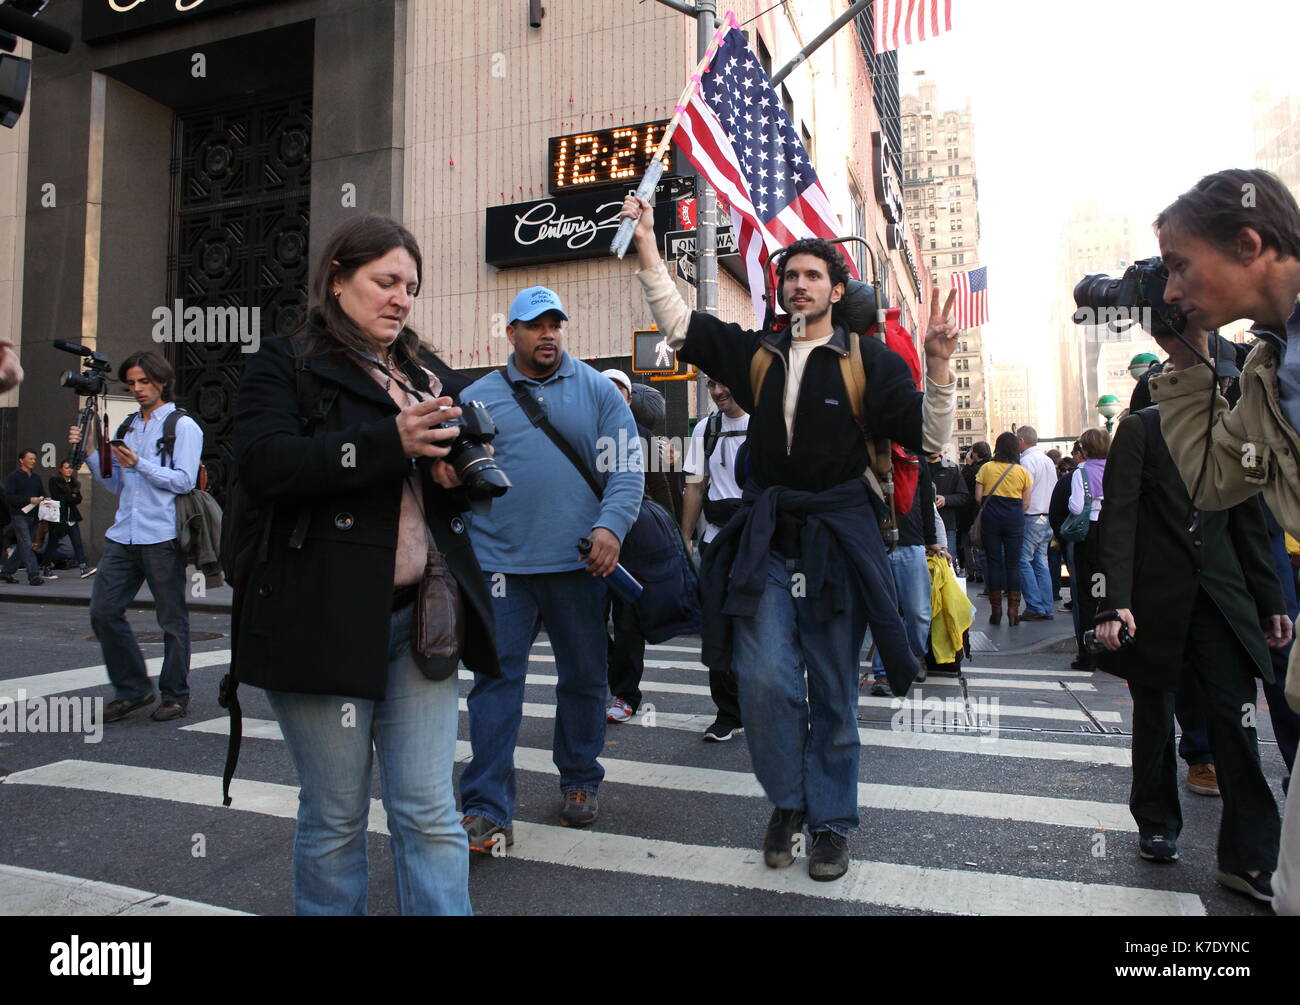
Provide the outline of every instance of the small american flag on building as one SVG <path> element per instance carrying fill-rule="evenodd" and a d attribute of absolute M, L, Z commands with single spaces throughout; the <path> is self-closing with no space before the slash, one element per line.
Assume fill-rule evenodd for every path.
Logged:
<path fill-rule="evenodd" d="M 876 54 L 897 49 L 902 45 L 923 41 L 951 29 L 951 0 L 874 0 L 874 50 Z"/>
<path fill-rule="evenodd" d="M 729 30 L 683 113 L 673 141 L 729 206 L 738 250 L 744 260 L 759 325 L 764 320 L 764 273 L 770 253 L 806 236 L 831 239 L 841 236 L 839 223 L 807 153 L 758 59 L 750 51 L 741 30 Z M 845 257 L 851 274 L 858 274 L 851 258 Z"/>
<path fill-rule="evenodd" d="M 951 278 L 952 287 L 956 292 L 952 323 L 959 329 L 973 328 L 986 323 L 988 319 L 987 267 L 981 267 L 971 271 L 953 274 Z"/>

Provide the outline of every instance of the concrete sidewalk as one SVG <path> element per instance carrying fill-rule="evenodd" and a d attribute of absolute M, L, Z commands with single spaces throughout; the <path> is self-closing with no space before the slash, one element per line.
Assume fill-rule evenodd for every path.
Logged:
<path fill-rule="evenodd" d="M 1024 622 L 1013 628 L 1009 626 L 1004 613 L 1001 626 L 995 627 L 988 625 L 989 606 L 987 598 L 978 596 L 981 584 L 969 583 L 968 594 L 977 611 L 969 634 L 975 661 L 987 662 L 987 653 L 1014 655 L 1058 650 L 1072 658 L 1075 651 L 1072 639 L 1073 626 L 1070 614 L 1057 612 L 1052 621 Z M 19 585 L 0 584 L 0 603 L 57 604 L 89 607 L 94 577 L 82 580 L 75 569 L 57 571 L 58 578 L 38 587 L 28 586 L 23 574 L 19 574 Z M 189 596 L 186 601 L 190 610 L 230 614 L 233 591 L 227 584 L 219 588 L 206 591 L 206 596 Z M 152 610 L 155 604 L 145 584 L 130 608 Z M 195 569 L 190 569 L 191 583 Z"/>
<path fill-rule="evenodd" d="M 20 570 L 16 577 L 19 581 L 18 586 L 0 582 L 0 603 L 57 604 L 89 607 L 95 576 L 82 580 L 77 569 L 55 570 L 56 580 L 47 579 L 42 586 L 32 586 L 27 583 L 25 572 Z M 191 584 L 187 604 L 190 610 L 229 614 L 231 610 L 232 590 L 228 585 L 205 591 L 205 595 L 195 596 L 195 568 L 188 569 Z M 155 605 L 147 584 L 144 584 L 130 608 L 152 610 Z M 197 589 L 203 589 L 201 577 Z"/>

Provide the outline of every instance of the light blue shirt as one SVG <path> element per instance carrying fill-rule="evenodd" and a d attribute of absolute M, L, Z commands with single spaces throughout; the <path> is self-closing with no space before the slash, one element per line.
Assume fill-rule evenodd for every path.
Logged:
<path fill-rule="evenodd" d="M 177 424 L 173 467 L 162 466 L 158 443 L 162 436 L 164 420 L 177 406 L 169 401 L 158 407 L 147 421 L 137 415 L 123 440 L 139 459 L 135 468 L 122 468 L 113 456 L 110 478 L 100 477 L 98 451 L 87 456 L 86 461 L 94 478 L 119 497 L 116 519 L 104 536 L 120 544 L 147 545 L 176 539 L 176 496 L 192 491 L 196 487 L 203 445 L 203 434 L 200 426 L 190 417 L 183 415 Z"/>
<path fill-rule="evenodd" d="M 541 430 L 533 426 L 515 400 L 512 389 L 498 370 L 485 376 L 461 392 L 460 402 L 481 401 L 489 410 L 499 431 L 493 443 L 496 461 L 513 482 L 506 494 L 492 501 L 489 514 L 472 516 L 471 536 L 479 564 L 487 573 L 536 574 L 570 571 L 584 568 L 577 544 L 597 527 L 609 529 L 621 542 L 638 515 L 644 491 L 643 461 L 632 412 L 611 380 L 583 362 L 574 360 L 565 352 L 555 373 L 540 382 L 525 377 L 515 367 L 513 354 L 507 365 L 511 381 L 522 381 L 546 412 L 551 424 L 569 442 L 605 489 L 599 502 L 579 472 Z"/>
<path fill-rule="evenodd" d="M 1258 328 L 1255 332 L 1275 346 L 1279 355 L 1278 375 L 1280 407 L 1293 429 L 1300 431 L 1300 303 L 1297 303 L 1286 323 L 1284 333 L 1280 334 Z"/>

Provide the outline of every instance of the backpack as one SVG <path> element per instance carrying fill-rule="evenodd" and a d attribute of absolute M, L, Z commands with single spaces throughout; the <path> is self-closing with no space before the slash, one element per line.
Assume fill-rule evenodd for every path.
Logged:
<path fill-rule="evenodd" d="M 265 561 L 268 547 L 273 504 L 260 505 L 252 499 L 239 481 L 237 465 L 231 464 L 226 489 L 226 510 L 220 542 L 220 562 L 227 581 L 234 587 L 250 569 L 250 559 Z M 334 385 L 324 385 L 306 366 L 306 357 L 302 354 L 304 343 L 300 336 L 296 335 L 291 339 L 297 354 L 294 358 L 296 398 L 301 434 L 307 437 L 324 420 L 338 396 L 339 388 Z M 301 511 L 290 544 L 299 548 L 307 530 L 309 511 L 305 506 Z"/>
<path fill-rule="evenodd" d="M 188 416 L 188 412 L 177 405 L 164 421 L 162 434 L 157 443 L 160 461 L 168 467 L 173 467 L 176 428 L 181 417 Z M 130 413 L 119 426 L 115 434 L 115 439 L 124 439 L 140 412 Z M 200 463 L 195 489 L 206 492 L 208 484 L 208 477 L 206 466 Z"/>
<path fill-rule="evenodd" d="M 705 482 L 710 481 L 709 464 L 720 438 L 747 437 L 747 430 L 729 430 L 725 431 L 721 429 L 723 414 L 719 411 L 707 416 L 703 439 L 704 459 L 702 477 Z"/>
<path fill-rule="evenodd" d="M 853 416 L 868 449 L 869 465 L 864 473 L 873 493 L 883 506 L 882 531 L 890 548 L 897 543 L 897 517 L 910 511 L 919 478 L 919 462 L 888 441 L 873 439 L 866 427 L 863 412 L 863 404 L 867 383 L 867 376 L 861 346 L 861 336 L 849 333 L 850 354 L 839 359 L 841 373 Z M 750 383 L 756 411 L 762 385 L 775 353 L 760 344 L 760 350 L 755 352 L 750 363 Z M 895 451 L 899 453 L 897 469 L 895 463 Z"/>
<path fill-rule="evenodd" d="M 178 498 L 191 496 L 202 503 L 194 508 L 205 529 L 197 537 L 204 537 L 213 542 L 223 540 L 226 530 L 222 509 L 206 490 L 208 482 L 206 468 L 201 462 L 195 486 L 189 493 L 178 494 Z M 161 436 L 157 442 L 159 462 L 166 466 L 174 469 L 174 453 L 177 427 L 181 418 L 190 414 L 177 405 L 164 420 Z M 193 543 L 187 549 L 186 558 L 202 568 L 205 573 L 210 572 L 215 576 L 215 570 L 202 564 L 198 558 L 200 545 Z M 140 412 L 129 414 L 119 426 L 115 435 L 115 439 L 124 439 Z M 184 536 L 182 532 L 182 515 L 178 506 L 177 540 L 179 545 Z M 219 585 L 214 578 L 209 583 Z"/>

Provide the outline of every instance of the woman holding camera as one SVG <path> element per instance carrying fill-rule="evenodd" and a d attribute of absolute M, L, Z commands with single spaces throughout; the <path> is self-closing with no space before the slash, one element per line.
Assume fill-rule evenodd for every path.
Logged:
<path fill-rule="evenodd" d="M 367 888 L 366 844 L 372 760 L 377 757 L 393 852 L 398 906 L 402 914 L 468 914 L 468 845 L 455 805 L 452 776 L 457 729 L 457 665 L 495 677 L 498 671 L 489 599 L 461 514 L 467 508 L 456 472 L 445 460 L 460 430 L 441 426 L 460 415 L 437 378 L 420 364 L 418 335 L 405 325 L 421 282 L 422 257 L 412 234 L 388 217 L 368 213 L 343 223 L 329 238 L 314 278 L 309 322 L 294 338 L 267 340 L 246 367 L 237 402 L 234 444 L 240 482 L 258 516 L 243 523 L 234 575 L 233 674 L 239 682 L 265 688 L 301 780 L 294 854 L 294 898 L 298 914 L 364 914 Z"/>

